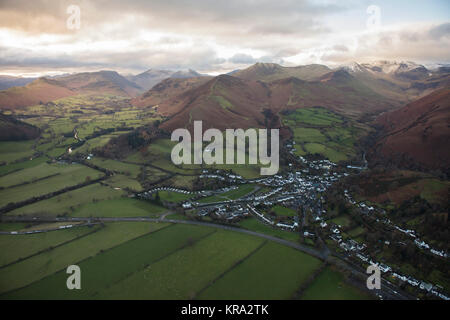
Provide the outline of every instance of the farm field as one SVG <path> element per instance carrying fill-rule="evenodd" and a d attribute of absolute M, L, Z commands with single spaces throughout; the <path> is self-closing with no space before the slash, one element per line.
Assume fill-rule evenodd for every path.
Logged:
<path fill-rule="evenodd" d="M 29 168 L 24 169 L 7 175 L 0 178 L 0 188 L 7 188 L 18 185 L 22 184 L 29 183 L 46 178 L 57 175 L 62 175 L 70 171 L 71 168 L 65 165 L 43 163 L 36 166 Z"/>
<path fill-rule="evenodd" d="M 262 240 L 250 236 L 218 230 L 187 247 L 174 253 L 127 278 L 106 290 L 99 298 L 117 298 L 124 297 L 122 292 L 127 292 L 126 299 L 192 299 L 204 287 L 211 281 L 222 274 L 226 270 L 245 257 L 260 244 Z"/>
<path fill-rule="evenodd" d="M 291 248 L 257 237 L 208 227 L 185 225 L 173 225 L 165 223 L 128 223 L 110 223 L 92 228 L 84 227 L 25 236 L 14 243 L 21 249 L 15 256 L 9 256 L 9 260 L 15 261 L 17 257 L 38 253 L 33 256 L 0 269 L 0 299 L 175 299 L 289 299 L 321 264 L 319 260 Z M 332 298 L 343 299 L 368 298 L 356 289 L 345 283 L 340 275 L 324 270 L 305 291 L 301 298 L 328 298 L 335 285 L 342 289 L 333 294 Z M 82 290 L 67 290 L 65 267 L 70 264 L 78 264 L 83 271 Z M 9 246 L 14 236 L 1 236 L 0 246 Z M 332 279 L 331 284 L 321 278 Z M 328 284 L 328 291 L 321 287 Z M 53 242 L 61 246 L 49 246 Z"/>
<path fill-rule="evenodd" d="M 352 121 L 339 116 L 324 108 L 315 107 L 311 108 L 298 109 L 292 112 L 288 112 L 283 115 L 283 123 L 291 128 L 293 132 L 293 139 L 295 142 L 295 154 L 299 156 L 303 156 L 307 154 L 319 154 L 334 162 L 338 162 L 342 160 L 349 160 L 357 155 L 356 141 L 366 130 Z"/>
<path fill-rule="evenodd" d="M 128 198 L 117 198 L 117 199 L 98 201 L 99 202 L 89 203 L 84 205 L 75 210 L 71 216 L 78 217 L 149 217 L 160 216 L 158 215 L 168 210 L 159 206 L 158 206 L 147 201 Z"/>
<path fill-rule="evenodd" d="M 127 176 L 130 177 L 136 178 L 139 173 L 140 173 L 141 167 L 137 165 L 133 164 L 125 163 L 120 161 L 108 159 L 104 159 L 95 157 L 91 160 L 89 160 L 89 162 L 101 168 L 104 168 Z"/>
<path fill-rule="evenodd" d="M 294 232 L 286 231 L 273 228 L 271 226 L 264 224 L 253 217 L 251 217 L 240 221 L 239 226 L 245 229 L 252 231 L 258 232 L 276 237 L 294 242 L 298 242 L 299 238 L 299 234 Z"/>
<path fill-rule="evenodd" d="M 78 263 L 103 251 L 140 236 L 165 226 L 165 224 L 155 224 L 136 222 L 128 222 L 126 223 L 111 223 L 106 225 L 98 230 L 76 240 L 44 252 L 29 258 L 0 269 L 0 294 L 23 287 L 66 268 L 70 265 Z M 65 232 L 68 230 L 52 231 L 53 232 Z"/>
<path fill-rule="evenodd" d="M 278 215 L 283 216 L 290 216 L 292 217 L 297 215 L 297 212 L 294 210 L 293 209 L 278 205 L 275 206 L 270 209 L 273 211 Z"/>
<path fill-rule="evenodd" d="M 248 194 L 254 190 L 256 186 L 251 184 L 246 184 L 244 185 L 240 185 L 237 189 L 228 191 L 223 193 L 219 194 L 209 197 L 203 198 L 198 201 L 201 203 L 211 203 L 224 201 L 229 200 L 235 200 L 243 197 Z"/>
<path fill-rule="evenodd" d="M 192 194 L 185 194 L 177 192 L 169 191 L 158 191 L 161 201 L 165 201 L 178 203 L 181 202 L 191 199 L 194 195 Z"/>
<path fill-rule="evenodd" d="M 61 299 L 84 299 L 95 298 L 102 293 L 111 285 L 127 278 L 132 274 L 186 246 L 190 243 L 208 235 L 213 231 L 209 229 L 184 225 L 172 225 L 160 224 L 153 228 L 151 232 L 111 248 L 83 261 L 79 265 L 83 272 L 83 289 L 79 291 L 70 291 L 65 288 L 67 274 L 62 270 L 48 277 L 34 283 L 30 286 L 4 296 L 8 299 L 26 298 Z"/>
<path fill-rule="evenodd" d="M 42 156 L 37 158 L 33 158 L 33 160 L 28 160 L 11 164 L 0 166 L 0 178 L 3 176 L 13 172 L 20 171 L 20 170 L 33 167 L 45 162 L 49 160 L 47 157 Z"/>
<path fill-rule="evenodd" d="M 93 228 L 85 227 L 77 227 L 62 231 L 55 231 L 36 234 L 24 235 L 0 235 L 0 249 L 2 253 L 0 257 L 0 267 L 4 266 L 20 259 L 23 259 L 31 255 L 39 252 L 62 244 L 87 234 L 99 228 L 97 227 Z M 8 227 L 14 227 L 10 231 L 23 229 L 23 225 L 18 228 L 11 226 Z M 13 246 L 14 250 L 10 250 Z"/>
<path fill-rule="evenodd" d="M 231 297 L 238 299 L 262 300 L 267 299 L 290 299 L 299 287 L 320 264 L 319 260 L 288 247 L 271 242 L 267 242 L 260 248 L 236 267 L 228 271 L 219 279 L 203 291 L 198 297 L 200 299 L 228 299 Z"/>
<path fill-rule="evenodd" d="M 34 142 L 32 139 L 28 141 L 0 142 L 0 156 L 1 154 L 0 162 L 7 163 L 11 163 L 20 160 L 28 158 L 27 160 L 33 156 L 34 152 L 32 148 Z"/>
<path fill-rule="evenodd" d="M 94 180 L 103 176 L 103 173 L 78 164 L 72 164 L 70 165 L 59 165 L 59 174 L 36 182 L 15 187 L 4 189 L 0 191 L 0 206 L 6 206 L 7 204 L 22 201 L 34 197 L 51 193 L 62 189 L 68 187 L 83 183 L 90 180 Z M 8 176 L 3 176 L 2 180 L 6 178 Z"/>
<path fill-rule="evenodd" d="M 344 282 L 343 277 L 340 273 L 333 270 L 329 267 L 327 267 L 320 273 L 308 288 L 303 293 L 301 297 L 302 300 L 314 300 L 318 299 L 325 300 L 364 300 L 371 299 L 370 296 L 354 287 Z"/>
<path fill-rule="evenodd" d="M 40 215 L 45 216 L 68 215 L 74 212 L 78 208 L 83 205 L 104 200 L 109 200 L 122 197 L 126 194 L 124 191 L 119 190 L 115 190 L 109 187 L 101 185 L 97 183 L 72 191 L 41 201 L 14 210 L 8 213 L 8 215 Z"/>

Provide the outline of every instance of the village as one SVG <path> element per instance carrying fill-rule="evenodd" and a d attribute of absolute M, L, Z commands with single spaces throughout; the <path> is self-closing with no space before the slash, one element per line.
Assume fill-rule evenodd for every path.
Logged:
<path fill-rule="evenodd" d="M 442 287 L 438 284 L 432 284 L 402 273 L 385 263 L 379 262 L 370 256 L 368 245 L 350 238 L 343 238 L 341 232 L 341 225 L 329 221 L 327 214 L 325 201 L 322 196 L 334 183 L 347 176 L 358 173 L 366 168 L 366 163 L 360 166 L 350 165 L 343 168 L 328 160 L 308 160 L 303 157 L 296 158 L 302 169 L 298 170 L 298 166 L 291 163 L 288 164 L 288 168 L 277 175 L 254 179 L 245 179 L 236 174 L 221 170 L 203 170 L 200 179 L 210 179 L 225 182 L 229 187 L 212 190 L 190 191 L 169 187 L 158 187 L 136 195 L 145 199 L 153 199 L 156 193 L 163 191 L 175 192 L 192 196 L 192 198 L 179 204 L 184 212 L 189 212 L 191 216 L 201 219 L 207 217 L 218 223 L 236 223 L 244 219 L 251 217 L 258 219 L 261 223 L 280 230 L 298 233 L 304 239 L 311 239 L 310 243 L 314 243 L 319 239 L 324 240 L 329 239 L 334 243 L 339 255 L 348 260 L 365 268 L 370 264 L 378 265 L 385 280 L 395 279 L 418 290 L 445 300 L 450 299 L 442 291 Z M 394 224 L 386 217 L 386 213 L 383 209 L 354 200 L 348 190 L 344 190 L 344 196 L 348 202 L 361 216 L 374 218 L 378 222 L 382 222 L 388 231 L 394 229 L 412 238 L 417 247 L 441 258 L 447 259 L 447 253 L 433 248 L 428 244 L 420 239 L 413 230 L 405 230 Z M 236 190 L 243 185 L 256 185 L 255 190 L 237 199 L 227 199 L 211 201 L 206 201 L 224 193 Z M 274 216 L 269 213 L 271 208 L 277 205 L 291 209 L 297 213 L 290 216 Z M 286 146 L 293 149 L 292 143 Z M 314 222 L 308 224 L 306 220 Z M 315 233 L 320 229 L 320 234 Z"/>

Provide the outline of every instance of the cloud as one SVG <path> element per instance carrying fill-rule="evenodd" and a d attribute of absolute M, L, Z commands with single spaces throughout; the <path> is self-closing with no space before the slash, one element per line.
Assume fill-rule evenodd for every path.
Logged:
<path fill-rule="evenodd" d="M 256 62 L 257 60 L 250 55 L 239 53 L 232 56 L 232 57 L 228 59 L 228 61 L 237 64 L 252 64 Z"/>
<path fill-rule="evenodd" d="M 119 0 L 61 0 L 57 1 L 39 0 L 0 0 L 0 65 L 3 70 L 10 68 L 53 70 L 85 68 L 122 70 L 137 73 L 150 68 L 179 69 L 191 68 L 203 72 L 225 72 L 257 62 L 273 62 L 288 65 L 311 63 L 342 63 L 348 60 L 362 60 L 372 58 L 448 61 L 449 23 L 417 25 L 412 21 L 401 28 L 386 26 L 377 34 L 365 31 L 366 2 L 350 1 L 343 5 L 341 1 L 329 0 L 314 1 L 310 0 L 234 0 L 222 1 L 200 0 L 134 0 L 126 2 Z M 66 26 L 68 5 L 77 3 L 81 9 L 81 30 L 69 30 Z M 336 17 L 345 21 L 346 15 L 356 11 L 363 29 L 345 28 L 336 23 Z"/>
<path fill-rule="evenodd" d="M 450 23 L 446 23 L 439 25 L 429 30 L 428 35 L 432 38 L 436 40 L 440 40 L 442 37 L 446 37 L 446 38 L 450 37 Z"/>

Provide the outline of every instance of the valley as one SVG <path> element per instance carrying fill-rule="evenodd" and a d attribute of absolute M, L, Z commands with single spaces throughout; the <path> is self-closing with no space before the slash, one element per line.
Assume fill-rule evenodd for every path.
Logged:
<path fill-rule="evenodd" d="M 64 90 L 37 102 L 36 83 L 0 92 L 0 105 L 4 109 L 0 125 L 0 248 L 18 247 L 0 258 L 0 299 L 416 299 L 448 299 L 450 291 L 448 269 L 448 158 L 442 150 L 449 135 L 445 125 L 447 92 L 443 91 L 403 107 L 394 93 L 382 96 L 379 88 L 358 80 L 360 76 L 351 70 L 335 70 L 316 65 L 294 68 L 258 64 L 235 74 L 208 77 L 195 73 L 165 78 L 165 72 L 139 76 L 140 85 L 114 72 L 85 73 L 63 77 L 45 85 L 62 86 Z M 170 132 L 176 128 L 193 129 L 193 120 L 202 120 L 208 128 L 280 128 L 280 171 L 274 176 L 260 176 L 261 164 L 174 165 L 169 154 L 176 142 L 170 141 Z M 401 150 L 403 143 L 420 135 L 430 125 L 422 151 L 432 144 L 435 151 L 424 159 L 413 152 L 409 154 L 423 165 L 404 168 L 409 158 L 399 159 L 391 150 L 407 154 L 411 149 Z M 81 292 L 65 290 L 66 266 L 75 263 L 82 268 L 86 285 Z M 370 291 L 365 286 L 365 268 L 374 263 L 382 269 L 382 290 Z M 17 90 L 30 92 L 30 98 L 9 102 Z M 402 108 L 415 108 L 409 122 L 398 114 Z M 141 88 L 159 77 L 164 77 L 147 92 Z"/>

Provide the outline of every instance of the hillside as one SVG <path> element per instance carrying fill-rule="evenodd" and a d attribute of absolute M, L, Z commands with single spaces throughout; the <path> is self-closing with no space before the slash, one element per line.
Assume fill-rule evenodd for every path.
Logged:
<path fill-rule="evenodd" d="M 147 91 L 153 88 L 157 84 L 169 78 L 178 79 L 184 79 L 201 77 L 205 76 L 191 69 L 183 71 L 177 71 L 161 70 L 151 69 L 149 70 L 137 75 L 127 77 L 128 80 L 138 85 L 143 91 Z"/>
<path fill-rule="evenodd" d="M 381 135 L 369 155 L 369 159 L 375 164 L 380 163 L 391 163 L 401 167 L 425 169 L 441 169 L 447 172 L 450 166 L 450 149 L 447 147 L 450 140 L 450 89 L 447 88 L 436 91 L 398 110 L 384 114 L 377 119 L 377 124 L 382 128 Z"/>
<path fill-rule="evenodd" d="M 137 96 L 142 90 L 138 85 L 128 80 L 124 77 L 114 71 L 98 71 L 100 72 L 80 73 L 61 77 L 56 80 L 71 90 L 81 93 L 86 94 L 96 93 L 94 94 L 109 94 L 123 96 Z"/>
<path fill-rule="evenodd" d="M 251 80 L 270 81 L 292 77 L 295 77 L 302 80 L 314 80 L 331 71 L 327 66 L 315 64 L 293 67 L 284 67 L 280 65 L 272 63 L 257 63 L 246 69 L 233 72 L 232 76 L 247 80 Z"/>
<path fill-rule="evenodd" d="M 418 99 L 428 94 L 437 89 L 448 86 L 450 79 L 450 72 L 444 68 L 434 71 L 429 70 L 422 65 L 410 62 L 380 61 L 376 61 L 371 63 L 362 63 L 360 64 L 355 62 L 339 68 L 348 72 L 360 82 L 379 94 L 403 103 L 404 104 Z"/>
<path fill-rule="evenodd" d="M 175 97 L 173 97 L 161 103 L 158 110 L 163 115 L 171 118 L 162 124 L 162 129 L 172 130 L 176 128 L 192 128 L 193 123 L 192 119 L 204 121 L 204 128 L 208 128 L 213 127 L 218 129 L 260 127 L 264 124 L 264 117 L 262 113 L 263 109 L 271 107 L 268 99 L 269 93 L 269 89 L 264 83 L 255 81 L 247 81 L 237 78 L 225 75 L 221 75 L 210 80 L 206 83 L 196 88 L 187 91 Z"/>
<path fill-rule="evenodd" d="M 205 83 L 211 79 L 211 77 L 196 77 L 192 78 L 168 78 L 155 85 L 155 86 L 144 94 L 132 100 L 132 104 L 139 107 L 155 106 L 166 100 L 174 97 L 184 92 L 197 87 Z"/>
<path fill-rule="evenodd" d="M 166 70 L 157 70 L 151 69 L 139 74 L 127 77 L 129 81 L 133 82 L 139 86 L 144 90 L 150 90 L 152 87 L 165 79 L 169 78 L 173 73 L 172 71 Z"/>
<path fill-rule="evenodd" d="M 40 130 L 36 127 L 18 120 L 6 115 L 0 114 L 0 141 L 14 141 L 35 139 L 39 136 Z"/>
<path fill-rule="evenodd" d="M 266 126 L 266 121 L 270 121 L 270 126 L 280 127 L 278 113 L 283 110 L 307 107 L 321 106 L 355 118 L 360 118 L 365 115 L 385 111 L 397 106 L 394 102 L 384 98 L 358 82 L 351 75 L 344 71 L 338 71 L 327 74 L 319 81 L 312 82 L 304 81 L 294 77 L 268 82 L 246 80 L 227 75 L 221 75 L 196 88 L 191 89 L 162 101 L 154 100 L 159 104 L 158 113 L 171 118 L 162 125 L 167 129 L 173 129 L 192 125 L 192 119 L 205 121 L 208 127 L 222 128 L 242 128 Z M 271 111 L 263 114 L 266 109 Z M 154 93 L 148 99 L 150 100 Z"/>
<path fill-rule="evenodd" d="M 78 94 L 58 81 L 44 78 L 41 78 L 30 83 L 23 87 L 15 87 L 0 92 L 0 109 L 9 109 L 13 110 L 17 108 L 21 108 L 42 103 L 46 103 L 61 98 Z"/>

